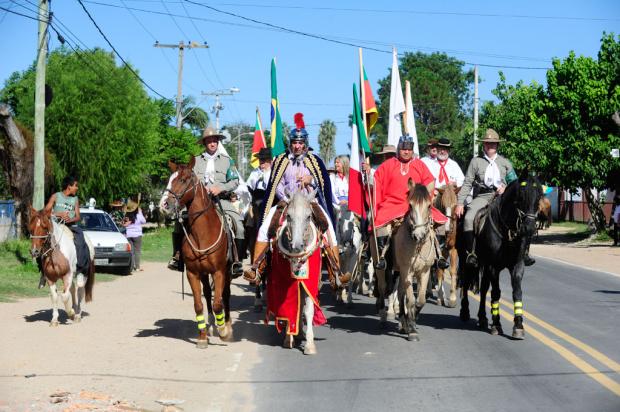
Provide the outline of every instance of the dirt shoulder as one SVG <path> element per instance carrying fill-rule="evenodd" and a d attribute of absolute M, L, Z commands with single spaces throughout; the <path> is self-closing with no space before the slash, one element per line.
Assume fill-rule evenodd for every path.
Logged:
<path fill-rule="evenodd" d="M 540 231 L 539 236 L 535 238 L 531 246 L 531 254 L 535 257 L 542 257 L 570 264 L 577 265 L 594 270 L 606 272 L 620 276 L 620 247 L 616 247 L 610 246 L 612 242 L 596 242 L 583 235 L 573 233 L 568 229 L 556 226 L 551 226 L 550 228 Z"/>

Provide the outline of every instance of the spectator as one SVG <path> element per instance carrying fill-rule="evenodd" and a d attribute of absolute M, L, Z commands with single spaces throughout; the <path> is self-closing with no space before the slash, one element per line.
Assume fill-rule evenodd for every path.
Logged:
<path fill-rule="evenodd" d="M 614 241 L 613 246 L 619 246 L 619 234 L 618 232 L 620 228 L 620 195 L 616 195 L 614 201 L 615 208 L 612 215 L 613 217 L 613 239 Z"/>
<path fill-rule="evenodd" d="M 132 258 L 132 263 L 131 265 L 132 271 L 144 271 L 140 264 L 142 240 L 142 225 L 146 223 L 146 219 L 144 217 L 141 209 L 139 206 L 139 196 L 138 198 L 138 202 L 135 202 L 129 198 L 125 210 L 125 217 L 123 221 L 123 225 L 126 229 L 126 236 L 131 246 Z"/>

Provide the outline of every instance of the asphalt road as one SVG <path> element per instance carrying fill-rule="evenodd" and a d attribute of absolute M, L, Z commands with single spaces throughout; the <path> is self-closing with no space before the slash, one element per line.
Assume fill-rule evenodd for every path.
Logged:
<path fill-rule="evenodd" d="M 47 327 L 51 314 L 49 298 L 30 299 L 0 305 L 0 321 L 4 328 L 0 344 L 0 410 L 67 410 L 70 402 L 85 404 L 79 391 L 101 392 L 111 411 L 116 400 L 125 400 L 139 407 L 135 410 L 162 410 L 161 401 L 170 401 L 187 411 L 371 411 L 404 410 L 463 411 L 620 411 L 620 333 L 620 277 L 570 266 L 539 258 L 537 264 L 525 271 L 524 296 L 526 340 L 516 341 L 477 330 L 475 319 L 465 324 L 458 319 L 458 308 L 450 309 L 427 303 L 419 319 L 420 342 L 410 342 L 398 333 L 396 321 L 391 321 L 386 329 L 380 329 L 373 299 L 356 295 L 353 308 L 337 306 L 325 287 L 321 299 L 329 324 L 315 329 L 318 355 L 305 357 L 299 349 L 284 350 L 273 325 L 262 324 L 263 315 L 254 313 L 252 291 L 238 279 L 233 291 L 235 342 L 225 343 L 214 337 L 208 350 L 195 349 L 196 328 L 190 292 L 186 283 L 185 300 L 181 300 L 179 275 L 166 270 L 161 263 L 145 263 L 146 271 L 95 286 L 95 297 L 80 325 L 72 325 L 61 312 L 61 326 L 54 328 Z M 503 299 L 502 312 L 512 318 L 511 290 L 507 273 L 502 274 Z M 71 393 L 67 402 L 51 405 L 49 395 L 59 390 Z M 511 332 L 511 319 L 502 319 L 505 332 Z M 476 313 L 477 302 L 471 298 L 472 316 Z"/>

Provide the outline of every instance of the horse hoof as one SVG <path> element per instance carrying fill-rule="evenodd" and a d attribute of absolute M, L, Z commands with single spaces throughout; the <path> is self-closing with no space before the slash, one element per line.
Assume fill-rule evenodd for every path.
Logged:
<path fill-rule="evenodd" d="M 455 300 L 450 300 L 447 304 L 446 306 L 449 308 L 455 308 L 457 304 L 456 298 Z"/>
<path fill-rule="evenodd" d="M 80 323 L 81 321 L 81 315 L 79 314 L 75 314 L 72 320 L 73 320 L 73 323 Z"/>
<path fill-rule="evenodd" d="M 316 355 L 317 353 L 316 345 L 315 344 L 311 344 L 311 345 L 307 343 L 305 346 L 304 351 L 304 355 Z"/>
<path fill-rule="evenodd" d="M 501 327 L 501 326 L 492 325 L 490 331 L 491 335 L 496 336 L 503 335 L 503 331 Z"/>
<path fill-rule="evenodd" d="M 50 323 L 50 327 L 56 327 L 60 324 L 59 323 L 56 319 L 55 321 L 51 321 Z"/>
<path fill-rule="evenodd" d="M 416 333 L 409 333 L 407 337 L 407 340 L 413 342 L 419 342 L 420 340 L 419 335 Z"/>
<path fill-rule="evenodd" d="M 469 312 L 467 312 L 461 311 L 459 316 L 461 320 L 461 321 L 466 322 L 470 320 L 470 316 Z"/>
<path fill-rule="evenodd" d="M 208 339 L 201 340 L 199 339 L 196 344 L 196 348 L 201 349 L 205 349 L 208 347 L 209 343 Z"/>
<path fill-rule="evenodd" d="M 523 340 L 525 337 L 524 329 L 520 329 L 514 328 L 513 331 L 512 336 L 514 339 Z"/>
<path fill-rule="evenodd" d="M 487 331 L 489 327 L 488 325 L 488 321 L 486 319 L 482 319 L 478 321 L 478 328 L 483 331 Z"/>
<path fill-rule="evenodd" d="M 294 346 L 294 339 L 292 335 L 286 335 L 284 339 L 283 346 L 284 348 L 288 349 L 292 349 Z"/>

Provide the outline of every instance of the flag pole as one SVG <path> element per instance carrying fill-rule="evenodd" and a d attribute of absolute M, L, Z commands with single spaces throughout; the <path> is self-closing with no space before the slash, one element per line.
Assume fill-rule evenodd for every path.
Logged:
<path fill-rule="evenodd" d="M 410 84 L 409 80 L 405 80 L 405 105 L 406 109 L 403 115 L 404 125 L 404 130 L 406 135 L 410 135 L 410 131 L 408 129 L 407 118 L 407 114 L 409 110 L 409 106 L 408 102 L 410 101 L 410 97 L 406 97 L 411 95 L 410 94 Z"/>
<path fill-rule="evenodd" d="M 377 255 L 379 256 L 378 244 L 375 224 L 374 221 L 374 190 L 371 191 L 370 180 L 370 171 L 364 170 L 364 179 L 369 201 L 369 214 L 373 237 L 372 237 Z M 365 84 L 362 52 L 362 48 L 359 48 L 360 78 L 360 93 L 362 117 L 362 126 L 364 129 L 366 137 L 370 142 L 370 137 L 368 133 L 366 122 L 365 88 Z M 362 157 L 370 169 L 370 161 L 360 144 L 358 146 L 361 151 Z"/>

